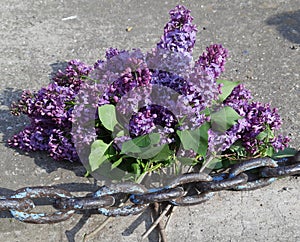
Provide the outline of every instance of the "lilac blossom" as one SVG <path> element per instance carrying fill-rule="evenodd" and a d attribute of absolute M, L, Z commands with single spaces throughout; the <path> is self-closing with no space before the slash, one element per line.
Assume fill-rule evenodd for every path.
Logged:
<path fill-rule="evenodd" d="M 218 78 L 223 71 L 224 73 L 225 68 L 224 68 L 226 61 L 227 56 L 228 58 L 228 50 L 224 48 L 221 44 L 213 44 L 206 48 L 207 52 L 203 52 L 203 54 L 201 55 L 195 65 L 199 65 L 205 68 L 210 72 L 211 72 L 214 77 L 214 78 Z"/>
<path fill-rule="evenodd" d="M 88 75 L 92 68 L 77 60 L 73 60 L 68 63 L 68 65 L 64 71 L 58 71 L 53 80 L 47 87 L 43 87 L 37 92 L 24 91 L 20 100 L 12 105 L 13 114 L 18 115 L 21 113 L 25 114 L 30 118 L 31 124 L 22 131 L 12 137 L 8 142 L 11 146 L 19 148 L 26 151 L 33 151 L 42 150 L 46 151 L 55 159 L 63 159 L 73 161 L 77 161 L 78 157 L 73 143 L 71 139 L 72 116 L 71 116 L 75 98 L 79 89 L 83 82 L 83 76 Z"/>
<path fill-rule="evenodd" d="M 88 76 L 89 74 L 93 69 L 92 67 L 87 65 L 79 60 L 75 59 L 77 60 L 72 60 L 67 63 L 67 66 L 64 71 L 60 70 L 58 70 L 56 74 L 52 77 L 52 79 L 56 84 L 60 86 L 69 87 L 75 91 L 76 93 L 80 88 L 81 83 L 82 85 L 83 79 L 81 78 Z"/>
<path fill-rule="evenodd" d="M 197 30 L 196 26 L 192 24 L 193 17 L 190 14 L 190 10 L 184 7 L 179 5 L 174 9 L 169 12 L 170 16 L 170 20 L 166 25 L 164 29 L 164 34 L 161 39 L 161 40 L 157 45 L 158 48 L 166 49 L 177 52 L 192 52 L 196 39 L 196 34 Z"/>
<path fill-rule="evenodd" d="M 252 97 L 251 93 L 248 89 L 247 90 L 243 84 L 240 84 L 234 88 L 231 93 L 226 99 L 223 104 L 231 107 L 236 110 L 238 114 L 244 117 L 248 111 L 249 101 Z"/>
<path fill-rule="evenodd" d="M 140 136 L 146 134 L 148 134 L 154 130 L 156 125 L 158 126 L 165 127 L 165 131 L 172 133 L 174 132 L 175 125 L 178 124 L 177 118 L 175 117 L 173 113 L 168 110 L 164 107 L 159 105 L 150 105 L 152 106 L 145 107 L 140 110 L 137 114 L 133 115 L 131 120 L 129 124 L 130 128 L 130 135 L 134 137 Z"/>
<path fill-rule="evenodd" d="M 276 108 L 271 108 L 270 104 L 263 104 L 259 102 L 250 102 L 252 97 L 250 91 L 245 88 L 244 85 L 240 84 L 234 88 L 231 94 L 227 98 L 224 102 L 224 105 L 228 105 L 235 109 L 240 116 L 244 117 L 242 120 L 244 124 L 242 129 L 235 134 L 239 137 L 247 151 L 251 154 L 255 154 L 259 151 L 259 147 L 264 145 L 264 141 L 257 139 L 257 136 L 268 128 L 273 132 L 279 129 L 282 123 L 281 119 Z M 276 136 L 269 142 L 275 150 L 283 149 L 288 146 L 289 139 L 288 137 L 284 137 L 281 135 Z"/>
<path fill-rule="evenodd" d="M 204 123 L 210 121 L 210 117 L 202 111 L 211 108 L 218 99 L 221 92 L 221 85 L 215 81 L 224 70 L 228 51 L 221 45 L 215 44 L 208 47 L 195 64 L 191 56 L 196 39 L 196 26 L 192 24 L 193 18 L 187 8 L 180 5 L 170 11 L 170 21 L 164 26 L 164 33 L 161 40 L 151 52 L 146 54 L 137 49 L 128 51 L 111 48 L 106 51 L 106 58 L 99 60 L 91 67 L 78 60 L 71 60 L 64 70 L 60 70 L 54 75 L 50 84 L 36 92 L 24 91 L 19 101 L 13 105 L 13 113 L 17 115 L 22 113 L 30 117 L 30 125 L 9 140 L 10 145 L 26 151 L 47 151 L 55 160 L 62 160 L 77 161 L 82 155 L 75 151 L 88 153 L 91 143 L 106 132 L 98 119 L 97 107 L 107 104 L 114 104 L 124 120 L 122 124 L 127 131 L 124 136 L 115 138 L 114 142 L 120 147 L 124 141 L 153 132 L 161 133 L 161 144 L 169 144 L 173 142 L 176 134 L 176 129 L 181 130 L 198 128 Z M 232 92 L 220 106 L 230 106 L 242 117 L 229 129 L 222 133 L 211 128 L 208 132 L 208 151 L 213 152 L 224 152 L 240 139 L 249 154 L 257 154 L 266 141 L 256 139 L 259 134 L 269 129 L 273 132 L 279 129 L 281 122 L 277 109 L 272 109 L 269 104 L 262 104 L 258 102 L 251 102 L 251 93 L 241 84 L 234 88 Z M 282 149 L 287 146 L 289 139 L 279 134 L 268 141 L 275 150 Z M 195 152 L 180 150 L 187 155 L 195 157 Z"/>

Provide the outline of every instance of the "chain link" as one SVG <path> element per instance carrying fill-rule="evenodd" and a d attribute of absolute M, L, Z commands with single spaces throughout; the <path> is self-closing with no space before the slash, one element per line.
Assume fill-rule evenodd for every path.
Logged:
<path fill-rule="evenodd" d="M 67 190 L 50 186 L 27 187 L 16 190 L 11 196 L 0 196 L 0 211 L 9 211 L 13 217 L 23 222 L 43 224 L 46 223 L 57 223 L 69 219 L 72 215 L 78 211 L 87 210 L 96 210 L 97 212 L 106 216 L 125 216 L 138 214 L 145 210 L 150 204 L 166 202 L 176 206 L 188 206 L 202 203 L 212 198 L 215 192 L 225 190 L 236 190 L 240 191 L 257 189 L 270 184 L 280 177 L 300 175 L 300 150 L 296 155 L 292 157 L 279 160 L 273 160 L 269 158 L 258 158 L 245 161 L 234 165 L 222 173 L 209 175 L 204 173 L 189 173 L 181 175 L 172 180 L 167 186 L 161 187 L 154 189 L 147 189 L 144 185 L 133 183 L 126 183 L 112 184 L 109 186 L 103 186 L 94 192 L 83 197 L 78 197 L 74 196 Z M 35 201 L 42 198 L 49 200 L 49 202 L 57 211 L 50 213 L 37 213 L 32 211 L 36 206 Z"/>

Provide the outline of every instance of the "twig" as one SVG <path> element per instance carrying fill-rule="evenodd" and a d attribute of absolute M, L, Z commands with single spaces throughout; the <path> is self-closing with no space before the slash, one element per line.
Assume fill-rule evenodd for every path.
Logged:
<path fill-rule="evenodd" d="M 214 156 L 210 156 L 207 160 L 207 161 L 203 163 L 202 167 L 200 168 L 200 172 L 203 172 L 204 170 L 207 166 L 215 157 Z"/>
<path fill-rule="evenodd" d="M 87 242 L 87 239 L 89 239 L 96 235 L 99 231 L 103 229 L 113 218 L 114 217 L 107 217 L 97 228 L 88 234 L 84 234 L 83 238 L 83 242 Z"/>
<path fill-rule="evenodd" d="M 165 231 L 171 219 L 172 215 L 173 215 L 176 208 L 173 204 L 171 208 L 170 207 L 170 212 L 164 227 Z"/>
<path fill-rule="evenodd" d="M 163 242 L 167 242 L 167 237 L 165 231 L 165 225 L 164 227 L 161 220 L 158 224 L 157 228 L 161 237 L 161 241 Z M 162 206 L 158 203 L 156 202 L 152 205 L 154 205 L 154 208 L 153 209 L 155 218 L 156 220 L 159 216 L 160 210 L 160 206 Z"/>
<path fill-rule="evenodd" d="M 168 211 L 169 211 L 172 206 L 171 204 L 168 204 L 164 210 L 160 215 L 154 222 L 148 230 L 142 235 L 141 240 L 142 241 L 148 237 L 148 236 L 153 230 L 160 222 Z"/>

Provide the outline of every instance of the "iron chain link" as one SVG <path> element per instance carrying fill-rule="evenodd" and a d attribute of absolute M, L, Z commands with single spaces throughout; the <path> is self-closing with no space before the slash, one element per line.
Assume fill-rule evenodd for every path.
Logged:
<path fill-rule="evenodd" d="M 47 224 L 60 222 L 68 219 L 75 213 L 79 211 L 86 210 L 96 211 L 106 216 L 125 216 L 138 214 L 145 210 L 149 205 L 156 202 L 161 203 L 170 203 L 176 206 L 188 206 L 202 203 L 212 198 L 215 192 L 226 190 L 236 190 L 240 191 L 257 189 L 270 184 L 280 177 L 300 175 L 300 150 L 296 155 L 292 157 L 279 160 L 273 160 L 270 158 L 258 158 L 245 161 L 234 165 L 224 172 L 209 175 L 204 173 L 191 173 L 183 174 L 174 179 L 166 186 L 153 189 L 147 189 L 144 185 L 133 183 L 125 183 L 113 184 L 110 186 L 103 186 L 94 192 L 83 197 L 78 197 L 74 196 L 67 190 L 51 186 L 27 187 L 16 190 L 11 196 L 0 196 L 0 211 L 9 211 L 13 217 L 21 221 L 30 223 Z M 31 212 L 37 206 L 34 201 L 38 199 L 47 199 L 57 211 L 51 213 Z"/>

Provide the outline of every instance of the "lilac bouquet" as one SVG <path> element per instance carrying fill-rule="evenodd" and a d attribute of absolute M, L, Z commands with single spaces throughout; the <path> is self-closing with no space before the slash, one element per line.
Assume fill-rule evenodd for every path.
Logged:
<path fill-rule="evenodd" d="M 275 134 L 282 122 L 276 108 L 272 108 L 268 105 L 253 101 L 250 91 L 242 84 L 219 79 L 224 69 L 228 51 L 220 44 L 210 45 L 197 60 L 193 61 L 192 53 L 196 40 L 197 29 L 189 10 L 183 6 L 176 6 L 170 13 L 170 20 L 165 26 L 163 36 L 154 49 L 145 54 L 136 49 L 129 51 L 112 48 L 107 50 L 105 59 L 98 60 L 92 67 L 78 60 L 69 61 L 66 69 L 58 71 L 49 85 L 36 92 L 24 91 L 20 100 L 12 105 L 12 113 L 16 115 L 22 113 L 30 117 L 30 124 L 8 141 L 9 145 L 27 151 L 45 151 L 56 160 L 82 161 L 88 172 L 122 170 L 121 178 L 131 173 L 136 177 L 144 173 L 171 166 L 179 162 L 184 165 L 205 165 L 215 170 L 226 167 L 241 160 L 253 157 L 273 157 L 278 150 L 283 150 L 288 146 L 289 138 Z M 208 162 L 213 160 L 213 165 Z"/>

